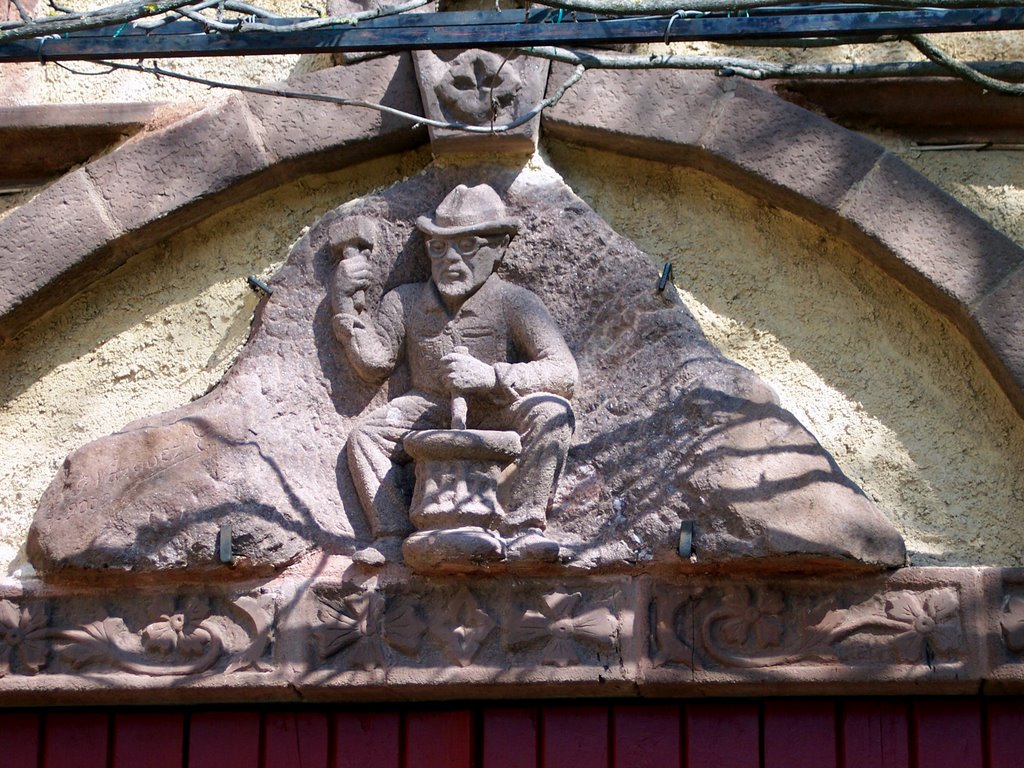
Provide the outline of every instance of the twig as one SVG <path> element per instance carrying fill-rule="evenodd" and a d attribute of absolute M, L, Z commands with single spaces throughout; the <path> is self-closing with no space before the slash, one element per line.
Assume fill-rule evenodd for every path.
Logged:
<path fill-rule="evenodd" d="M 777 79 L 861 79 L 947 75 L 950 68 L 931 62 L 891 62 L 872 64 L 848 63 L 816 63 L 785 64 L 763 60 L 724 56 L 640 55 L 574 50 L 555 47 L 527 47 L 519 49 L 521 53 L 581 66 L 587 69 L 659 69 L 710 70 L 724 76 L 737 76 L 754 80 Z M 957 63 L 980 76 L 993 75 L 1024 78 L 1024 64 L 1015 62 L 977 62 L 969 64 Z"/>
<path fill-rule="evenodd" d="M 228 33 L 268 32 L 283 33 L 317 29 L 339 25 L 353 25 L 364 20 L 400 14 L 426 5 L 433 0 L 407 0 L 406 2 L 392 6 L 383 6 L 370 10 L 357 12 L 343 16 L 334 16 L 307 20 L 287 25 L 273 25 L 247 21 L 241 18 L 233 21 L 218 21 L 194 12 L 189 8 L 181 8 L 177 12 L 202 24 L 209 30 Z"/>
<path fill-rule="evenodd" d="M 126 23 L 142 18 L 160 15 L 191 4 L 193 0 L 143 0 L 139 2 L 124 3 L 81 13 L 66 13 L 61 15 L 36 19 L 28 23 L 19 24 L 13 27 L 5 26 L 0 33 L 0 44 L 20 40 L 92 29 L 105 26 Z"/>
<path fill-rule="evenodd" d="M 12 0 L 19 14 L 24 22 L 29 23 L 33 21 L 33 17 L 29 13 L 20 0 Z"/>
<path fill-rule="evenodd" d="M 983 73 L 977 67 L 957 60 L 937 47 L 924 37 L 919 35 L 913 35 L 908 37 L 909 42 L 930 60 L 969 81 L 988 89 L 1004 94 L 1018 96 L 1024 95 L 1024 84 L 1007 82 L 1003 80 L 997 79 Z"/>

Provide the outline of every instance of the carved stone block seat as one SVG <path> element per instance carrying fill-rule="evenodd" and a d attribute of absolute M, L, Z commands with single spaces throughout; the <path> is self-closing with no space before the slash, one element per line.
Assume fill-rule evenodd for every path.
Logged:
<path fill-rule="evenodd" d="M 404 450 L 415 460 L 415 486 L 409 517 L 417 532 L 409 536 L 403 545 L 405 560 L 414 568 L 446 567 L 456 570 L 501 561 L 505 558 L 505 548 L 499 535 L 505 511 L 501 501 L 501 478 L 521 452 L 521 437 L 514 431 L 462 429 L 412 431 L 403 441 Z"/>

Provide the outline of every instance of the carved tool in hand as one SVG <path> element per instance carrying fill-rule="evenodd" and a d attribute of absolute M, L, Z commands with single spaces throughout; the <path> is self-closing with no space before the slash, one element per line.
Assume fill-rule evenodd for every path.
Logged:
<path fill-rule="evenodd" d="M 451 404 L 451 429 L 463 430 L 467 428 L 468 406 L 467 400 L 465 396 L 454 391 L 453 390 Z M 464 346 L 456 346 L 453 351 L 462 354 L 469 354 L 468 348 Z"/>
<path fill-rule="evenodd" d="M 331 224 L 328 233 L 331 251 L 335 259 L 339 261 L 345 258 L 347 249 L 351 248 L 361 251 L 373 252 L 379 235 L 376 221 L 366 216 L 355 215 L 338 220 Z M 360 289 L 352 295 L 353 308 L 360 313 L 365 309 L 365 290 Z"/>

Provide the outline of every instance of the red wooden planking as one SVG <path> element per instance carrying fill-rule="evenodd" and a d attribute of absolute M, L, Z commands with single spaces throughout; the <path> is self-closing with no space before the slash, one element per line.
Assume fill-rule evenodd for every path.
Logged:
<path fill-rule="evenodd" d="M 909 743 L 909 733 L 906 702 L 899 700 L 870 700 L 850 700 L 841 704 L 842 754 L 842 768 L 910 768 Z"/>
<path fill-rule="evenodd" d="M 473 756 L 473 722 L 470 710 L 443 710 L 439 711 L 415 711 L 407 713 L 405 719 L 404 768 L 470 768 Z"/>
<path fill-rule="evenodd" d="M 599 706 L 543 707 L 541 714 L 542 729 L 541 768 L 565 768 L 570 765 L 582 768 L 606 768 L 609 764 L 608 741 L 608 708 Z"/>
<path fill-rule="evenodd" d="M 681 760 L 680 749 L 680 710 L 678 706 L 668 705 L 624 705 L 614 707 L 612 716 L 614 748 L 614 768 L 679 768 Z"/>
<path fill-rule="evenodd" d="M 831 700 L 771 700 L 765 702 L 763 708 L 763 768 L 836 768 L 836 741 L 835 702 Z"/>
<path fill-rule="evenodd" d="M 1024 761 L 1024 699 L 994 699 L 987 702 L 987 736 L 989 747 L 989 768 L 1019 768 Z"/>
<path fill-rule="evenodd" d="M 536 708 L 489 708 L 483 711 L 482 734 L 482 768 L 537 768 L 538 737 L 539 723 Z"/>
<path fill-rule="evenodd" d="M 335 715 L 334 744 L 334 768 L 401 768 L 401 718 L 398 712 L 348 712 Z"/>
<path fill-rule="evenodd" d="M 695 703 L 685 705 L 683 716 L 685 739 L 685 768 L 760 768 L 760 716 L 757 704 L 737 703 Z"/>
<path fill-rule="evenodd" d="M 184 751 L 184 715 L 172 712 L 152 713 L 129 712 L 125 711 L 114 714 L 113 743 L 111 748 L 113 768 L 137 768 L 142 765 L 148 768 L 181 768 Z"/>
<path fill-rule="evenodd" d="M 983 754 L 980 700 L 975 699 L 925 699 L 914 702 L 913 711 L 917 768 L 983 768 Z"/>
<path fill-rule="evenodd" d="M 189 719 L 188 768 L 255 768 L 259 767 L 260 743 L 260 714 L 255 711 L 209 711 L 194 713 Z"/>
<path fill-rule="evenodd" d="M 52 712 L 45 716 L 43 736 L 43 768 L 106 768 L 108 753 L 108 732 L 110 719 L 107 713 L 80 711 L 78 712 Z"/>
<path fill-rule="evenodd" d="M 263 745 L 264 761 L 263 768 L 328 768 L 328 722 L 326 714 L 315 712 L 298 712 L 270 711 L 265 714 L 263 726 Z"/>
<path fill-rule="evenodd" d="M 6 768 L 37 768 L 39 751 L 41 720 L 40 715 L 35 713 L 0 713 L 0 764 Z"/>

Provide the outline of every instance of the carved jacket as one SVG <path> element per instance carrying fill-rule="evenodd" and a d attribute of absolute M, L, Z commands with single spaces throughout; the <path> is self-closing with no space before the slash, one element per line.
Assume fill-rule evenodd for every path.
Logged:
<path fill-rule="evenodd" d="M 509 284 L 493 273 L 478 290 L 453 314 L 449 314 L 432 281 L 401 285 L 384 296 L 376 319 L 376 332 L 386 355 L 378 369 L 390 372 L 403 357 L 408 362 L 412 388 L 441 399 L 448 398 L 445 366 L 440 360 L 458 346 L 465 346 L 473 357 L 494 367 L 498 384 L 493 400 L 510 402 L 531 393 L 546 392 L 570 398 L 578 378 L 577 366 L 561 334 L 540 298 L 527 289 Z M 374 375 L 371 371 L 361 371 L 367 379 Z"/>

